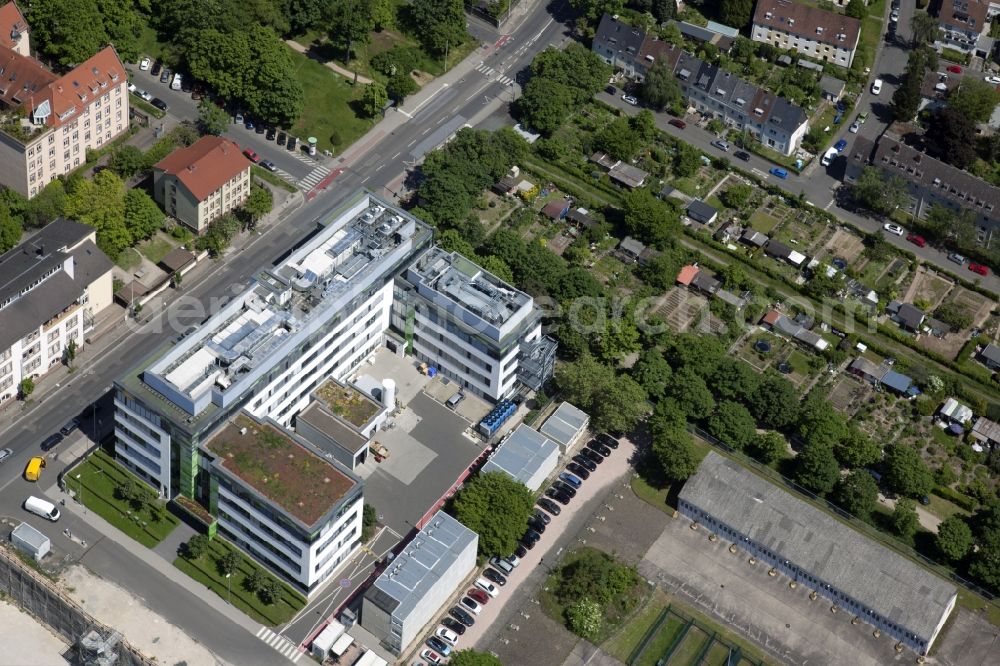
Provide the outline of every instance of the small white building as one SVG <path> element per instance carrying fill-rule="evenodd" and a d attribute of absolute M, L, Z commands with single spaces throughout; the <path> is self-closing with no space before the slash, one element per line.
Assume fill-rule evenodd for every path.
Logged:
<path fill-rule="evenodd" d="M 589 415 L 569 403 L 564 401 L 546 421 L 539 430 L 542 434 L 558 443 L 563 452 L 569 451 L 585 432 L 589 424 Z"/>
<path fill-rule="evenodd" d="M 30 556 L 36 561 L 41 561 L 44 556 L 49 553 L 51 546 L 50 539 L 41 532 L 27 523 L 23 522 L 12 530 L 10 537 L 12 544 L 17 548 Z"/>
<path fill-rule="evenodd" d="M 347 629 L 339 622 L 334 620 L 313 639 L 311 646 L 311 653 L 315 656 L 322 660 L 329 656 L 334 646 L 345 633 Z"/>
<path fill-rule="evenodd" d="M 521 424 L 499 445 L 481 469 L 481 473 L 496 472 L 503 472 L 523 484 L 532 491 L 536 491 L 555 469 L 559 460 L 560 448 L 558 444 L 527 425 Z"/>
<path fill-rule="evenodd" d="M 967 406 L 960 403 L 953 398 L 949 397 L 944 403 L 940 409 L 939 414 L 942 420 L 964 426 L 973 418 L 973 411 Z"/>

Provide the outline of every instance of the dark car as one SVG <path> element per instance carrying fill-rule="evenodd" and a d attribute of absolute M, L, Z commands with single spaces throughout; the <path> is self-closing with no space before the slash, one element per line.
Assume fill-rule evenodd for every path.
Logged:
<path fill-rule="evenodd" d="M 475 623 L 475 619 L 470 613 L 459 607 L 456 606 L 451 608 L 449 612 L 451 616 L 466 627 L 472 627 Z"/>
<path fill-rule="evenodd" d="M 441 654 L 447 654 L 451 652 L 451 647 L 448 645 L 441 639 L 433 635 L 426 640 L 426 645 Z"/>
<path fill-rule="evenodd" d="M 533 517 L 528 520 L 528 525 L 531 529 L 540 534 L 544 534 L 546 527 L 545 523 Z"/>
<path fill-rule="evenodd" d="M 580 451 L 580 455 L 585 457 L 592 462 L 596 464 L 601 464 L 604 460 L 604 456 L 590 448 L 585 448 Z"/>
<path fill-rule="evenodd" d="M 561 515 L 561 507 L 550 499 L 546 498 L 541 498 L 537 500 L 538 506 L 542 507 L 546 511 L 555 516 Z"/>
<path fill-rule="evenodd" d="M 571 461 L 566 467 L 567 469 L 578 477 L 584 480 L 588 479 L 590 475 L 590 472 L 581 466 Z"/>
<path fill-rule="evenodd" d="M 441 624 L 447 628 L 453 631 L 460 636 L 465 634 L 466 629 L 466 625 L 458 621 L 452 617 L 445 617 L 441 620 Z"/>
<path fill-rule="evenodd" d="M 276 129 L 272 127 L 273 128 L 267 128 L 265 138 L 268 140 L 274 140 L 276 136 Z"/>
<path fill-rule="evenodd" d="M 587 458 L 583 453 L 579 453 L 572 457 L 572 461 L 573 461 L 587 469 L 589 471 L 596 471 L 597 467 L 596 463 L 588 458 Z"/>
<path fill-rule="evenodd" d="M 297 143 L 297 138 L 290 136 L 287 141 L 286 146 L 289 151 L 295 150 Z"/>
<path fill-rule="evenodd" d="M 276 142 L 279 146 L 285 146 L 287 136 L 285 132 L 279 131 L 277 135 Z"/>
<path fill-rule="evenodd" d="M 247 117 L 245 120 L 244 125 L 246 129 L 251 130 L 255 129 L 255 124 L 251 118 Z"/>
<path fill-rule="evenodd" d="M 41 451 L 48 451 L 54 448 L 63 441 L 63 435 L 59 433 L 54 433 L 44 440 L 41 444 Z"/>
<path fill-rule="evenodd" d="M 60 434 L 64 437 L 70 435 L 73 431 L 77 429 L 79 425 L 79 420 L 75 418 L 65 424 L 60 430 Z"/>
<path fill-rule="evenodd" d="M 151 100 L 151 104 L 155 107 L 163 111 L 167 111 L 168 107 L 167 103 L 157 97 Z"/>
<path fill-rule="evenodd" d="M 619 443 L 618 439 L 607 433 L 601 433 L 596 436 L 596 440 L 602 444 L 612 449 L 616 449 L 619 447 Z"/>
<path fill-rule="evenodd" d="M 492 582 L 500 586 L 504 586 L 507 581 L 506 577 L 492 568 L 486 568 L 483 572 L 483 577 Z"/>
<path fill-rule="evenodd" d="M 571 499 L 568 495 L 553 487 L 551 487 L 545 491 L 546 497 L 553 499 L 561 504 L 566 505 L 570 504 Z"/>
<path fill-rule="evenodd" d="M 525 558 L 527 555 L 528 550 L 523 544 L 519 544 L 516 548 L 514 554 L 519 560 Z"/>
<path fill-rule="evenodd" d="M 533 516 L 536 519 L 542 521 L 546 525 L 550 524 L 552 518 L 547 514 L 545 512 L 536 510 Z"/>
<path fill-rule="evenodd" d="M 670 125 L 675 127 L 679 129 L 686 129 L 686 124 L 684 121 L 677 118 L 673 118 L 668 121 Z"/>
<path fill-rule="evenodd" d="M 541 540 L 541 534 L 537 531 L 533 529 L 529 528 L 525 532 L 521 540 L 524 544 L 530 543 L 534 544 Z"/>
<path fill-rule="evenodd" d="M 572 498 L 576 496 L 576 489 L 569 484 L 561 481 L 553 481 L 553 487 L 562 492 L 568 495 Z"/>
<path fill-rule="evenodd" d="M 587 444 L 587 448 L 596 452 L 605 457 L 609 457 L 611 454 L 611 450 L 607 447 L 600 443 L 595 440 L 592 440 Z"/>
<path fill-rule="evenodd" d="M 162 66 L 160 62 L 156 60 L 152 66 L 150 72 L 151 76 L 156 77 L 160 73 Z"/>
<path fill-rule="evenodd" d="M 520 541 L 520 545 L 527 550 L 532 550 L 537 542 L 528 540 L 527 536 L 523 536 Z"/>
<path fill-rule="evenodd" d="M 605 93 L 612 95 L 616 95 L 617 91 L 616 87 L 612 85 L 608 85 L 605 89 Z"/>
<path fill-rule="evenodd" d="M 477 588 L 473 588 L 466 591 L 466 596 L 472 599 L 481 605 L 486 605 L 489 601 L 490 597 L 482 590 Z"/>
<path fill-rule="evenodd" d="M 743 161 L 750 161 L 750 154 L 743 150 L 734 152 L 734 157 Z"/>
<path fill-rule="evenodd" d="M 165 68 L 162 72 L 159 79 L 161 83 L 168 83 L 171 79 L 173 74 L 171 69 Z"/>
<path fill-rule="evenodd" d="M 192 93 L 192 88 L 191 84 L 188 79 L 184 79 L 182 83 L 182 87 L 181 88 L 182 92 L 188 93 Z"/>
<path fill-rule="evenodd" d="M 268 160 L 262 160 L 259 165 L 269 171 L 273 172 L 277 172 L 277 167 L 272 161 Z"/>

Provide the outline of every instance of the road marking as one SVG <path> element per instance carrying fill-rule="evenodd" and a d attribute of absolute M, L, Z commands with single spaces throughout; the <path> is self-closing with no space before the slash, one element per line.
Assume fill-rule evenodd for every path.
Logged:
<path fill-rule="evenodd" d="M 401 153 L 401 151 L 393 155 L 391 159 L 395 160 Z"/>
<path fill-rule="evenodd" d="M 263 627 L 257 632 L 256 637 L 277 652 L 294 663 L 297 663 L 303 654 L 296 644 L 285 637 L 272 631 L 266 627 Z"/>
<path fill-rule="evenodd" d="M 469 101 L 474 98 L 478 96 L 480 92 L 491 84 L 487 82 L 464 100 Z"/>
<path fill-rule="evenodd" d="M 421 134 L 421 136 L 423 136 L 430 132 L 431 128 L 429 127 L 428 126 Z"/>
<path fill-rule="evenodd" d="M 360 182 L 363 184 L 367 182 L 371 177 L 372 176 L 368 176 Z"/>
<path fill-rule="evenodd" d="M 377 172 L 382 169 L 385 165 L 385 163 L 383 162 L 378 165 L 375 170 Z"/>
<path fill-rule="evenodd" d="M 414 139 L 409 143 L 407 145 L 408 148 L 413 146 L 416 142 L 418 140 Z"/>
<path fill-rule="evenodd" d="M 412 115 L 414 115 L 426 104 L 438 94 L 450 86 L 448 83 L 443 83 L 440 88 L 435 91 L 429 96 L 414 108 L 411 114 L 406 114 L 407 116 L 412 118 Z"/>

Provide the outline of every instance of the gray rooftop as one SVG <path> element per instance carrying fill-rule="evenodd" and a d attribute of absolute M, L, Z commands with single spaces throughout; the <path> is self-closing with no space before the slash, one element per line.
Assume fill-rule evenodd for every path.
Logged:
<path fill-rule="evenodd" d="M 453 566 L 461 553 L 472 544 L 474 550 L 478 541 L 478 535 L 441 509 L 388 566 L 364 594 L 366 598 L 396 618 L 402 620 L 410 614 L 422 600 L 429 589 L 436 585 L 443 573 Z"/>
<path fill-rule="evenodd" d="M 587 426 L 589 422 L 589 415 L 569 403 L 564 401 L 538 430 L 544 435 L 555 441 L 564 447 L 571 443 Z"/>
<path fill-rule="evenodd" d="M 350 427 L 324 407 L 320 401 L 312 400 L 305 408 L 296 415 L 297 422 L 306 422 L 327 437 L 331 441 L 317 441 L 309 439 L 311 444 L 332 454 L 336 452 L 328 450 L 330 446 L 335 445 L 353 455 L 367 447 L 370 440 Z"/>
<path fill-rule="evenodd" d="M 718 212 L 714 207 L 699 199 L 696 199 L 687 204 L 686 211 L 689 216 L 699 221 L 706 221 L 712 219 Z"/>
<path fill-rule="evenodd" d="M 919 308 L 909 303 L 902 303 L 898 309 L 897 316 L 902 324 L 910 328 L 916 329 L 923 322 L 925 315 Z"/>
<path fill-rule="evenodd" d="M 0 255 L 0 309 L 17 298 L 19 294 L 33 283 L 42 279 L 59 268 L 67 258 L 67 249 L 76 245 L 90 234 L 94 233 L 94 228 L 77 222 L 59 218 L 46 226 L 32 237 Z"/>
<path fill-rule="evenodd" d="M 602 18 L 594 37 L 594 42 L 616 53 L 619 58 L 636 58 L 639 52 L 645 36 L 642 31 L 606 13 Z"/>
<path fill-rule="evenodd" d="M 1000 346 L 989 342 L 980 353 L 982 357 L 994 363 L 1000 364 Z"/>
<path fill-rule="evenodd" d="M 954 586 L 899 555 L 875 543 L 823 511 L 795 497 L 729 459 L 711 451 L 704 459 L 695 475 L 686 482 L 679 497 L 705 511 L 795 565 L 847 594 L 895 623 L 928 640 L 933 635 L 956 591 Z"/>
<path fill-rule="evenodd" d="M 43 547 L 50 540 L 46 535 L 26 522 L 22 522 L 12 530 L 11 535 L 12 540 L 15 536 L 25 543 L 37 550 Z"/>
<path fill-rule="evenodd" d="M 521 424 L 517 429 L 512 432 L 494 452 L 482 469 L 483 473 L 502 470 L 521 483 L 527 485 L 539 468 L 554 456 L 558 455 L 559 445 L 525 424 Z"/>

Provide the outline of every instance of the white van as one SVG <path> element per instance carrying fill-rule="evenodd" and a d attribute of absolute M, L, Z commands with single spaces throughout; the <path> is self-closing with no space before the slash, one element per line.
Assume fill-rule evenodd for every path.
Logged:
<path fill-rule="evenodd" d="M 43 499 L 34 496 L 30 496 L 25 501 L 23 506 L 28 511 L 53 522 L 57 521 L 60 517 L 60 512 L 54 504 Z"/>
<path fill-rule="evenodd" d="M 824 154 L 821 159 L 821 166 L 829 166 L 839 153 L 836 149 L 831 147 Z"/>
<path fill-rule="evenodd" d="M 182 75 L 179 73 L 175 73 L 170 87 L 173 90 L 181 90 L 182 86 Z"/>

